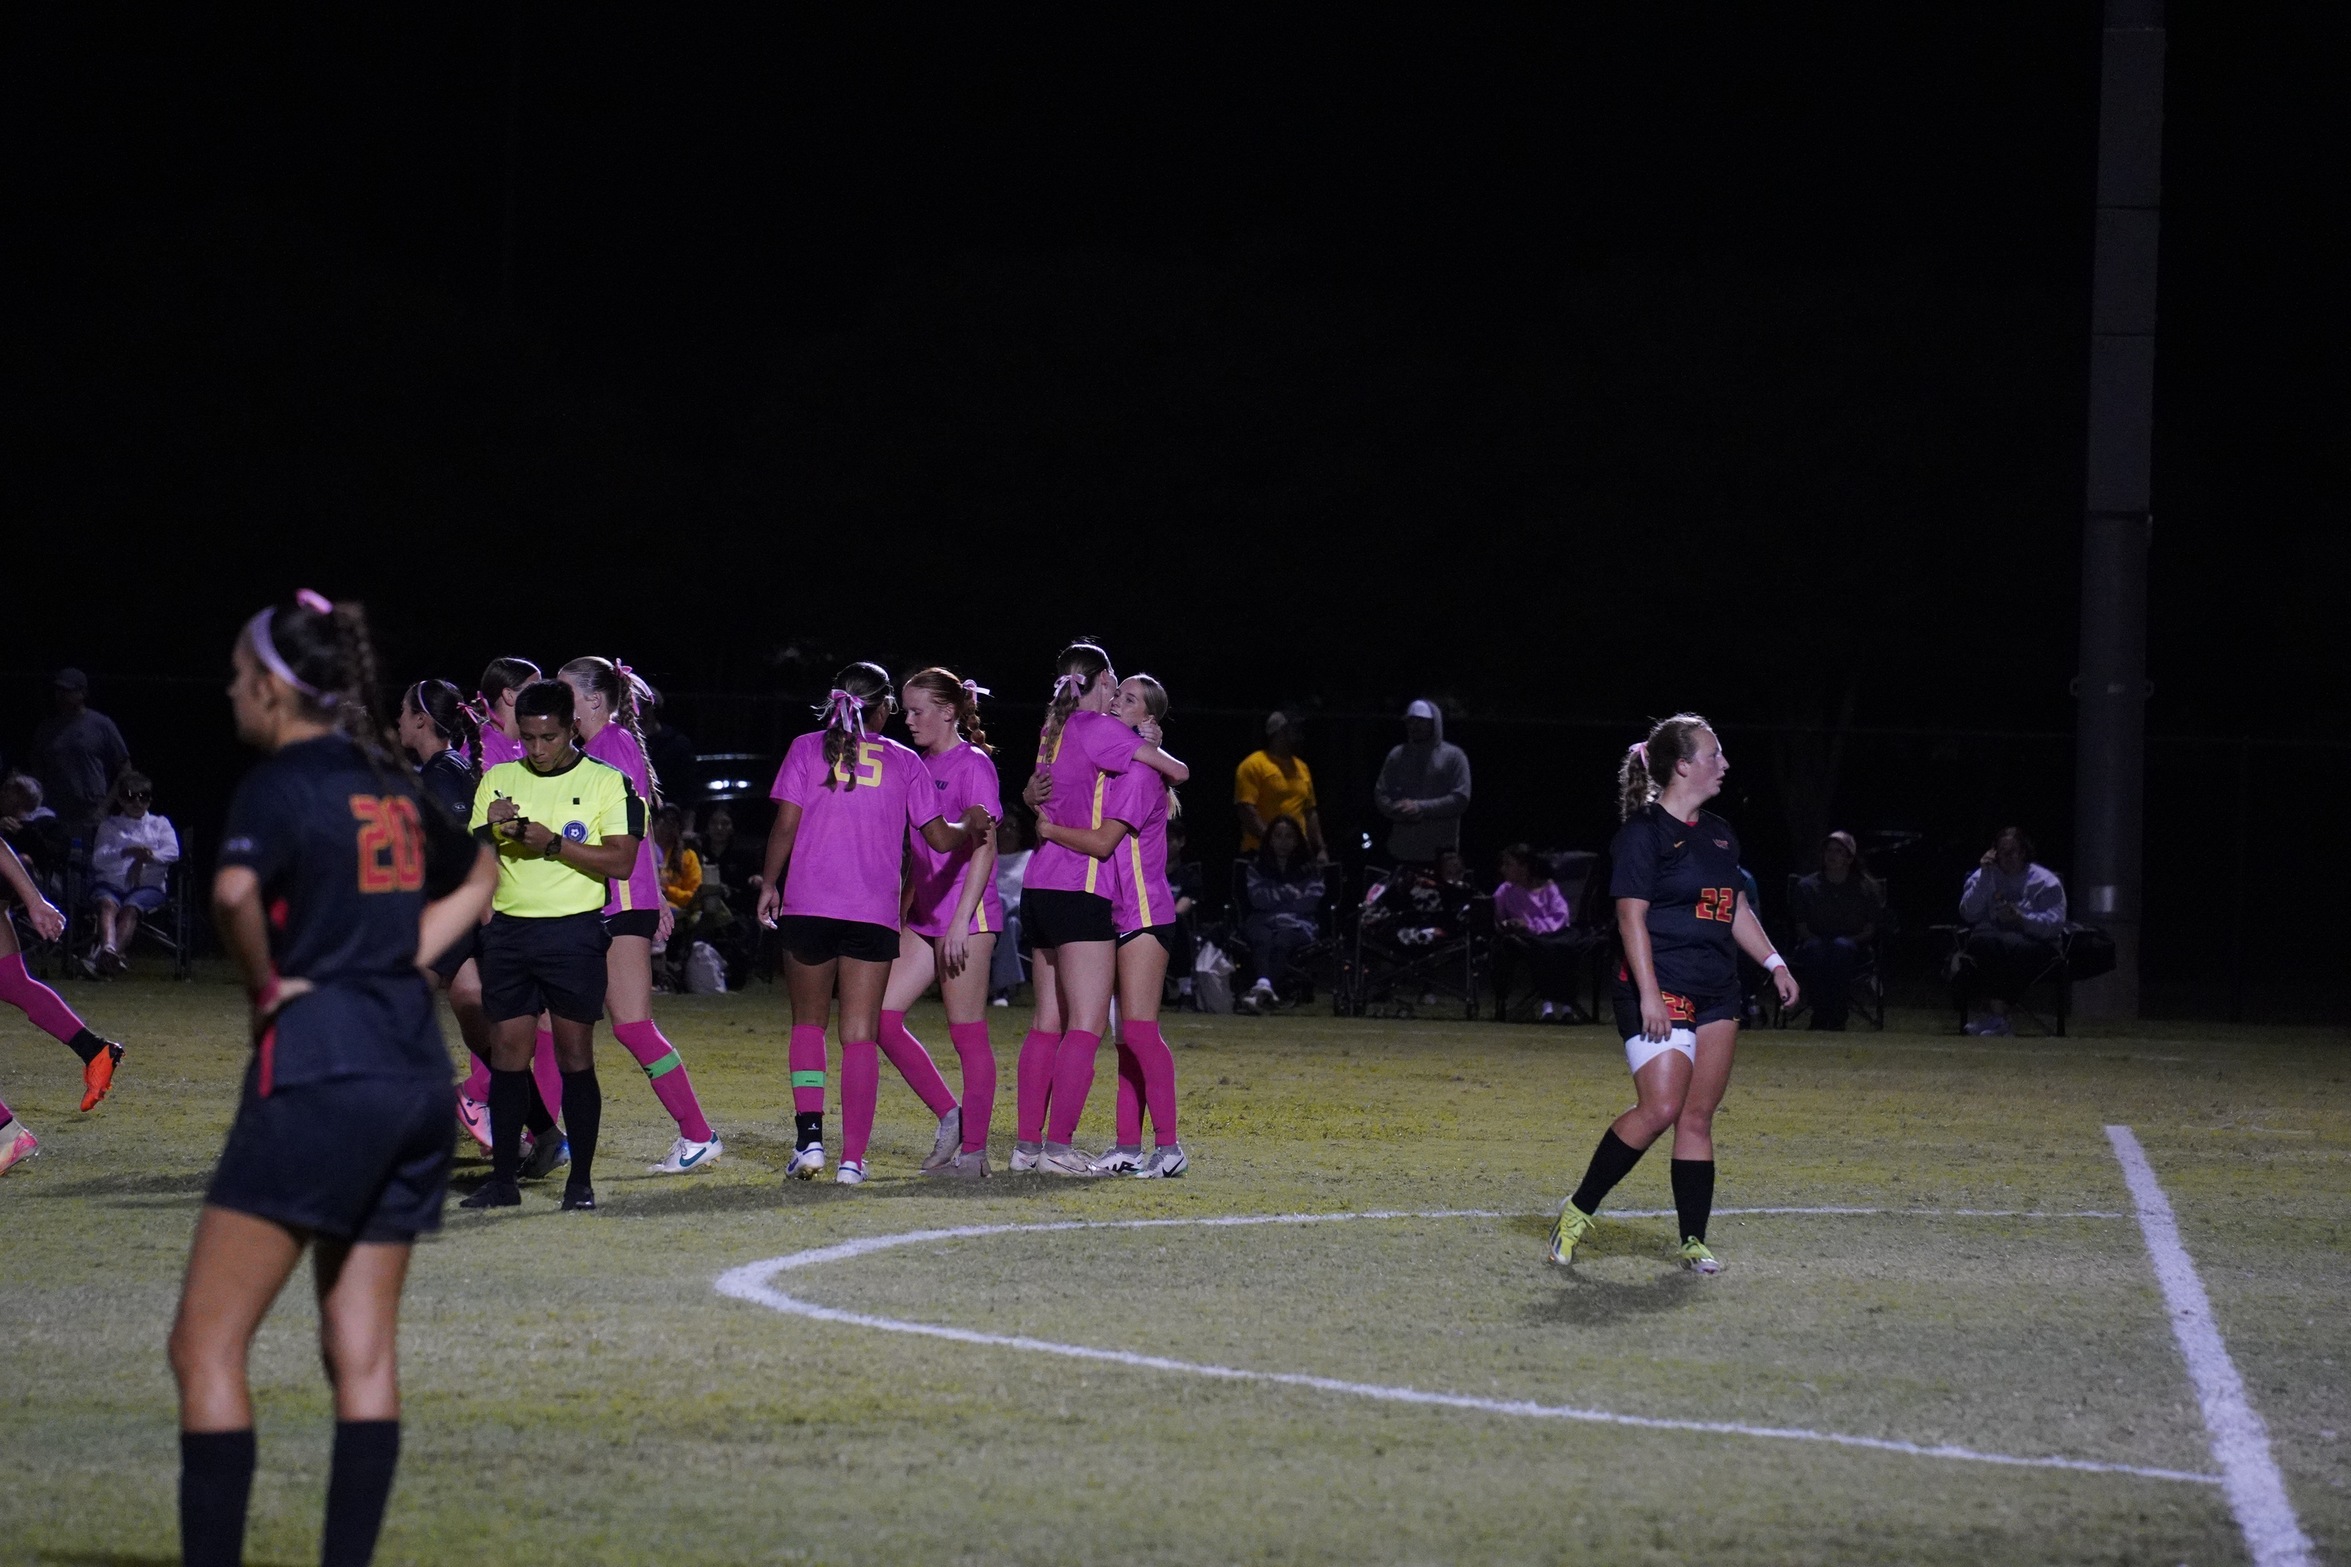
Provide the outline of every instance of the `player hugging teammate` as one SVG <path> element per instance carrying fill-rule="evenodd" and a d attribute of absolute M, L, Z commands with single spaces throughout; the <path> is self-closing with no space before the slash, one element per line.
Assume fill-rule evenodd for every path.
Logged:
<path fill-rule="evenodd" d="M 1719 739 L 1703 718 L 1687 712 L 1662 721 L 1628 751 L 1618 774 L 1623 825 L 1611 847 L 1611 883 L 1623 952 L 1612 1001 L 1639 1099 L 1603 1135 L 1581 1184 L 1563 1207 L 1551 1235 L 1549 1260 L 1566 1265 L 1594 1227 L 1599 1204 L 1662 1132 L 1674 1131 L 1671 1177 L 1684 1265 L 1702 1274 L 1720 1271 L 1705 1239 L 1714 1191 L 1713 1115 L 1727 1089 L 1743 1007 L 1736 955 L 1743 950 L 1769 971 L 1784 1004 L 1794 1005 L 1798 986 L 1743 896 L 1738 839 L 1728 823 L 1701 808 L 1720 791 L 1728 766 Z"/>

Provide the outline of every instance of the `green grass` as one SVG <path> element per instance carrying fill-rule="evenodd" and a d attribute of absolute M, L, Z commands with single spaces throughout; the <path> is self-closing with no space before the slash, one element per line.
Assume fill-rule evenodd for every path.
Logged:
<path fill-rule="evenodd" d="M 675 1180 L 644 1175 L 670 1130 L 621 1051 L 603 1050 L 608 1100 L 598 1215 L 560 1216 L 542 1191 L 518 1214 L 459 1214 L 419 1253 L 404 1311 L 405 1452 L 383 1562 L 1602 1561 L 2231 1562 L 2245 1553 L 2217 1489 L 2127 1476 L 2013 1469 L 1746 1437 L 1533 1420 L 966 1346 L 784 1315 L 713 1293 L 723 1269 L 850 1238 L 949 1226 L 1383 1209 L 1491 1209 L 1511 1217 L 1009 1234 L 916 1244 L 784 1275 L 777 1287 L 829 1307 L 1187 1360 L 1471 1395 L 2206 1471 L 2212 1460 L 2135 1226 L 2126 1220 L 1758 1216 L 1717 1221 L 1718 1279 L 1674 1270 L 1667 1220 L 1611 1218 L 1572 1274 L 1541 1263 L 1544 1222 L 1628 1092 L 1620 1048 L 1599 1030 L 1292 1019 L 1173 1019 L 1193 1176 L 1178 1183 L 928 1185 L 908 1178 L 931 1134 L 915 1100 L 891 1079 L 864 1189 L 782 1182 L 790 1129 L 782 998 L 768 988 L 660 1006 L 730 1151 L 717 1169 Z M 2326 1560 L 2351 1558 L 2350 1051 L 2340 1034 L 2158 1028 L 2072 1041 L 1974 1041 L 1925 1032 L 1749 1036 L 1719 1127 L 1722 1204 L 2127 1211 L 2103 1124 L 2134 1125 L 2170 1195 L 2308 1532 Z M 161 1349 L 192 1220 L 244 1061 L 238 996 L 223 984 L 135 980 L 70 992 L 95 1026 L 132 1044 L 115 1097 L 82 1118 L 71 1056 L 10 1013 L 0 1014 L 0 1093 L 45 1138 L 45 1155 L 0 1186 L 0 1562 L 162 1563 L 176 1558 L 174 1400 Z M 262 1333 L 254 1369 L 262 1447 L 249 1559 L 314 1561 L 330 1424 L 306 1288 L 291 1288 Z M 1613 1199 L 1626 1210 L 1668 1205 L 1661 1149 Z M 1007 1101 L 1024 1013 L 993 1013 Z M 1108 1055 L 1082 1139 L 1106 1141 Z M 933 1010 L 914 1025 L 947 1058 Z"/>

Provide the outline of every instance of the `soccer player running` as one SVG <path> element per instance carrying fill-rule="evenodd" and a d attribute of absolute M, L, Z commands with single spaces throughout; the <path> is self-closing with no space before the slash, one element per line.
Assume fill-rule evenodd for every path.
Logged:
<path fill-rule="evenodd" d="M 703 1114 L 682 1059 L 652 1019 L 652 945 L 667 937 L 675 915 L 660 890 L 649 837 L 640 841 L 630 874 L 614 880 L 602 918 L 609 937 L 606 999 L 615 1037 L 643 1069 L 656 1096 L 676 1124 L 676 1137 L 665 1159 L 649 1168 L 655 1174 L 679 1174 L 708 1166 L 722 1154 L 724 1146 Z M 567 662 L 557 674 L 574 692 L 577 732 L 587 755 L 623 771 L 649 810 L 656 800 L 656 783 L 645 753 L 639 713 L 651 689 L 623 664 L 591 656 Z"/>
<path fill-rule="evenodd" d="M 628 876 L 645 832 L 645 805 L 623 772 L 584 755 L 575 744 L 573 689 L 559 680 L 536 680 L 520 689 L 513 708 L 526 755 L 486 769 L 470 822 L 475 831 L 498 848 L 499 876 L 492 917 L 480 934 L 484 1011 L 494 1030 L 491 1083 L 492 1176 L 459 1206 L 477 1208 L 519 1206 L 520 1140 L 532 1086 L 530 1068 L 540 1013 L 548 1014 L 561 1078 L 559 1109 L 568 1135 L 571 1161 L 561 1205 L 564 1210 L 594 1210 L 593 1169 L 603 1103 L 591 1049 L 594 1026 L 605 1010 L 607 937 L 602 916 L 610 879 Z"/>
<path fill-rule="evenodd" d="M 838 989 L 842 1046 L 843 1159 L 835 1179 L 851 1186 L 865 1181 L 864 1157 L 879 1094 L 879 1011 L 900 946 L 899 929 L 907 831 L 913 829 L 940 855 L 985 842 L 994 820 L 983 805 L 971 804 L 954 824 L 945 819 L 932 778 L 917 753 L 878 732 L 895 703 L 889 676 L 879 665 L 863 662 L 842 669 L 821 709 L 826 725 L 791 742 L 770 794 L 778 808 L 767 846 L 757 917 L 782 938 L 792 1018 L 788 1064 L 795 1108 L 795 1147 L 785 1174 L 810 1180 L 824 1168 L 822 1124 L 826 1024 Z"/>
<path fill-rule="evenodd" d="M 941 1122 L 935 1146 L 920 1168 L 924 1175 L 976 1181 L 989 1175 L 986 1150 L 996 1091 L 996 1069 L 986 1020 L 990 966 L 1005 914 L 994 876 L 997 851 L 992 835 L 942 853 L 917 834 L 910 844 L 913 870 L 908 906 L 879 1016 L 880 1049 Z M 901 690 L 905 723 L 933 784 L 939 808 L 952 822 L 976 805 L 993 821 L 1002 816 L 1000 781 L 976 706 L 986 688 L 935 665 L 908 678 Z M 927 1050 L 905 1025 L 906 1010 L 937 981 L 961 1075 L 962 1100 L 952 1097 Z"/>
<path fill-rule="evenodd" d="M 1175 948 L 1175 899 L 1167 881 L 1168 827 L 1175 806 L 1174 793 L 1163 776 L 1147 767 L 1133 767 L 1107 780 L 1097 827 L 1078 829 L 1041 821 L 1040 836 L 1105 863 L 1117 946 L 1116 969 L 1120 1024 L 1115 1144 L 1091 1164 L 1091 1173 L 1152 1179 L 1182 1177 L 1189 1161 L 1178 1140 L 1174 1058 L 1158 1024 L 1168 963 Z M 1169 701 L 1162 683 L 1146 673 L 1120 681 L 1110 714 L 1156 746 Z M 1147 1105 L 1154 1128 L 1154 1146 L 1147 1157 L 1141 1143 L 1142 1114 Z M 1065 1109 L 1056 1086 L 1055 1111 Z M 1045 795 L 1051 786 L 1044 780 L 1036 792 Z"/>
<path fill-rule="evenodd" d="M 107 1096 L 125 1047 L 96 1035 L 51 988 L 30 976 L 15 931 L 4 907 L 0 907 L 0 999 L 22 1010 L 35 1025 L 71 1048 L 82 1062 L 84 1090 L 79 1108 L 87 1113 Z M 65 921 L 60 911 L 50 904 L 12 849 L 0 841 L 0 878 L 20 901 L 33 928 L 43 940 L 57 940 L 63 933 Z M 0 1103 L 0 1173 L 35 1156 L 40 1141 Z"/>
<path fill-rule="evenodd" d="M 1562 1208 L 1550 1239 L 1549 1260 L 1566 1265 L 1593 1227 L 1600 1203 L 1661 1133 L 1674 1130 L 1671 1179 L 1685 1266 L 1704 1275 L 1721 1267 L 1705 1240 L 1716 1178 L 1711 1122 L 1730 1078 L 1742 1004 L 1736 954 L 1742 950 L 1770 971 L 1783 1005 L 1794 1005 L 1799 987 L 1743 895 L 1737 837 L 1727 822 L 1700 807 L 1719 792 L 1728 767 L 1719 739 L 1701 716 L 1684 712 L 1660 722 L 1627 752 L 1619 773 L 1622 826 L 1612 845 L 1611 882 L 1623 955 L 1612 998 L 1639 1099 L 1605 1131 L 1579 1187 Z"/>
<path fill-rule="evenodd" d="M 169 1349 L 181 1406 L 180 1518 L 185 1562 L 203 1567 L 240 1562 L 256 1451 L 246 1360 L 258 1327 L 307 1248 L 313 1255 L 322 1347 L 336 1412 L 321 1561 L 334 1567 L 371 1560 L 398 1457 L 397 1312 L 414 1239 L 439 1227 L 452 1156 L 447 1057 L 423 966 L 476 923 L 497 879 L 492 857 L 425 801 L 374 709 L 374 658 L 361 609 L 305 592 L 250 619 L 235 644 L 229 693 L 239 737 L 269 754 L 240 784 L 230 806 L 212 894 L 221 942 L 250 991 L 255 1049 L 232 1126 L 198 1219 Z"/>
<path fill-rule="evenodd" d="M 1016 1077 L 1017 1138 L 1010 1168 L 1066 1177 L 1091 1177 L 1093 1160 L 1070 1146 L 1092 1081 L 1117 974 L 1117 934 L 1103 861 L 1045 835 L 1043 828 L 1100 829 L 1108 779 L 1138 765 L 1181 785 L 1190 771 L 1149 737 L 1110 715 L 1120 687 L 1106 653 L 1096 644 L 1077 641 L 1057 655 L 1053 695 L 1040 741 L 1031 793 L 1039 813 L 1041 842 L 1028 865 L 1021 902 L 1024 934 L 1031 940 L 1037 1005 L 1032 1027 L 1022 1046 Z"/>

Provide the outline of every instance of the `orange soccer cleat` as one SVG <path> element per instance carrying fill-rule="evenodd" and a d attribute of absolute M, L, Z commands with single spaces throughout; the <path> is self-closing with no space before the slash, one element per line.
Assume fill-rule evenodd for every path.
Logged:
<path fill-rule="evenodd" d="M 93 1109 L 110 1093 L 116 1067 L 122 1057 L 124 1048 L 120 1043 L 107 1042 L 104 1047 L 85 1064 L 83 1075 L 85 1090 L 80 1107 L 85 1113 Z"/>

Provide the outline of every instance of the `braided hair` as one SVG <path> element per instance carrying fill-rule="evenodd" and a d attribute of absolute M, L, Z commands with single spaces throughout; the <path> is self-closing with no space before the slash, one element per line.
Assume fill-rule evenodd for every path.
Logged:
<path fill-rule="evenodd" d="M 1041 764 L 1052 758 L 1065 722 L 1077 708 L 1080 698 L 1111 667 L 1108 655 L 1099 645 L 1087 640 L 1079 640 L 1064 648 L 1055 660 L 1055 682 L 1040 741 L 1038 759 Z"/>
<path fill-rule="evenodd" d="M 654 700 L 652 688 L 623 662 L 586 655 L 569 661 L 557 671 L 560 680 L 601 697 L 614 722 L 620 723 L 636 742 L 645 770 L 652 798 L 648 803 L 656 808 L 661 800 L 660 781 L 654 769 L 642 726 L 642 709 Z"/>
<path fill-rule="evenodd" d="M 878 727 L 875 710 L 884 715 L 895 709 L 894 687 L 888 672 L 876 663 L 862 661 L 845 667 L 836 677 L 825 702 L 814 710 L 825 718 L 824 771 L 822 786 L 829 790 L 840 786 L 850 777 L 846 761 L 870 727 Z"/>
<path fill-rule="evenodd" d="M 380 705 L 376 658 L 364 608 L 356 601 L 333 602 L 307 588 L 286 601 L 257 613 L 247 624 L 245 639 L 255 656 L 288 686 L 307 716 L 327 722 L 358 745 L 379 773 L 413 774 Z"/>
<path fill-rule="evenodd" d="M 480 724 L 454 684 L 438 679 L 422 679 L 411 686 L 403 696 L 403 705 L 419 713 L 450 748 L 457 751 L 470 767 L 479 753 Z"/>
<path fill-rule="evenodd" d="M 1658 797 L 1675 776 L 1676 765 L 1697 755 L 1697 735 L 1713 728 L 1701 715 L 1686 711 L 1656 722 L 1646 740 L 1629 747 L 1619 768 L 1618 781 L 1620 817 L 1627 819 Z"/>
<path fill-rule="evenodd" d="M 921 689 L 952 709 L 958 730 L 968 743 L 985 754 L 994 756 L 994 747 L 988 743 L 978 712 L 978 697 L 991 694 L 974 681 L 960 677 L 944 667 L 932 666 L 919 671 L 904 682 L 905 687 Z"/>

